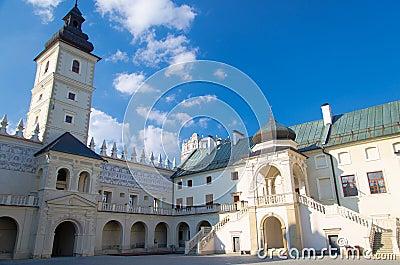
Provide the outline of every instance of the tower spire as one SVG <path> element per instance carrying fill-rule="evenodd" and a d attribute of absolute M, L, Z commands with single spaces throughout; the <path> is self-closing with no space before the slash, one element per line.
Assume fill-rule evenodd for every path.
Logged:
<path fill-rule="evenodd" d="M 78 7 L 78 0 L 76 0 L 75 3 L 75 7 Z"/>

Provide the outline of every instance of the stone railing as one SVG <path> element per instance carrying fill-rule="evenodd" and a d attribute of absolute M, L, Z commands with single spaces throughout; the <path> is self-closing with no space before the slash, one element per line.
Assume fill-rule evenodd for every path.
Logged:
<path fill-rule="evenodd" d="M 237 211 L 247 206 L 247 202 L 241 202 L 222 204 L 217 204 L 202 206 L 196 206 L 181 208 L 163 208 L 148 206 L 134 206 L 127 204 L 117 204 L 111 203 L 99 202 L 98 207 L 98 211 L 109 212 L 114 212 L 127 213 L 138 214 L 161 215 L 169 215 L 173 216 L 182 215 L 191 215 L 213 213 L 217 213 L 230 212 Z"/>
<path fill-rule="evenodd" d="M 299 203 L 300 203 L 307 206 L 324 214 L 327 212 L 324 204 L 318 202 L 311 198 L 304 195 L 302 195 L 298 194 L 297 198 Z"/>
<path fill-rule="evenodd" d="M 286 193 L 282 194 L 275 194 L 271 195 L 261 196 L 257 198 L 257 206 L 273 206 L 285 204 L 292 203 L 296 202 L 296 197 L 295 193 Z"/>
<path fill-rule="evenodd" d="M 1 194 L 0 195 L 0 205 L 20 206 L 26 206 L 37 207 L 38 205 L 38 198 L 34 196 L 28 195 L 29 196 L 21 195 Z"/>

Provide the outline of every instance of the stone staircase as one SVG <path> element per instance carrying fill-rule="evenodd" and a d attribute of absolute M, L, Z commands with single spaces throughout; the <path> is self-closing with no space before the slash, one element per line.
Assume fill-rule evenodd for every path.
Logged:
<path fill-rule="evenodd" d="M 370 229 L 369 243 L 374 255 L 379 254 L 391 254 L 399 252 L 400 240 L 400 222 L 399 218 L 391 219 L 375 220 L 369 217 L 362 216 L 362 215 L 345 207 L 336 205 L 325 205 L 311 198 L 304 195 L 298 195 L 298 202 L 323 214 L 336 214 L 360 225 Z M 396 238 L 396 242 L 395 247 L 392 239 L 395 234 Z"/>
<path fill-rule="evenodd" d="M 233 213 L 231 213 L 224 217 L 223 219 L 213 226 L 207 231 L 204 227 L 190 240 L 186 242 L 185 253 L 186 255 L 193 254 L 201 254 L 201 250 L 205 248 L 209 242 L 213 239 L 218 231 L 224 227 L 227 223 L 237 221 L 247 214 L 248 210 L 247 203 L 243 208 Z"/>
<path fill-rule="evenodd" d="M 393 254 L 393 250 L 392 235 L 392 231 L 388 232 L 376 232 L 373 239 L 372 244 L 372 250 L 374 255 L 389 254 Z"/>

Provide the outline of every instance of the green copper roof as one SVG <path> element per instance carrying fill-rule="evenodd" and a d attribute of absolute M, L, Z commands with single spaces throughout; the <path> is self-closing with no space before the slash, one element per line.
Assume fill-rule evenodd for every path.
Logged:
<path fill-rule="evenodd" d="M 322 119 L 289 127 L 296 132 L 296 141 L 299 145 L 299 151 L 305 151 L 314 149 L 320 147 L 322 142 L 327 139 L 325 146 L 331 146 L 388 135 L 398 133 L 400 132 L 400 100 L 392 102 L 334 116 L 332 124 L 329 132 L 326 130 Z"/>

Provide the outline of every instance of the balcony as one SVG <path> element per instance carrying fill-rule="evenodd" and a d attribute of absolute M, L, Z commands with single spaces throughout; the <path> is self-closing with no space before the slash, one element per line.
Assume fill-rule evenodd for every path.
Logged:
<path fill-rule="evenodd" d="M 176 216 L 187 215 L 203 214 L 212 213 L 220 213 L 237 211 L 247 206 L 247 202 L 243 201 L 241 202 L 221 204 L 215 204 L 203 206 L 194 206 L 182 208 L 158 208 L 150 206 L 134 206 L 127 204 L 119 204 L 99 202 L 98 207 L 98 211 L 105 212 L 113 212 L 128 213 L 137 214 L 160 215 Z"/>
<path fill-rule="evenodd" d="M 287 204 L 291 204 L 297 202 L 297 194 L 295 193 L 286 193 L 282 194 L 275 194 L 271 195 L 261 196 L 257 198 L 257 206 L 278 206 Z"/>
<path fill-rule="evenodd" d="M 28 195 L 29 196 L 22 195 L 2 194 L 0 194 L 0 205 L 16 206 L 20 206 L 37 207 L 38 205 L 38 198 L 34 196 Z"/>

